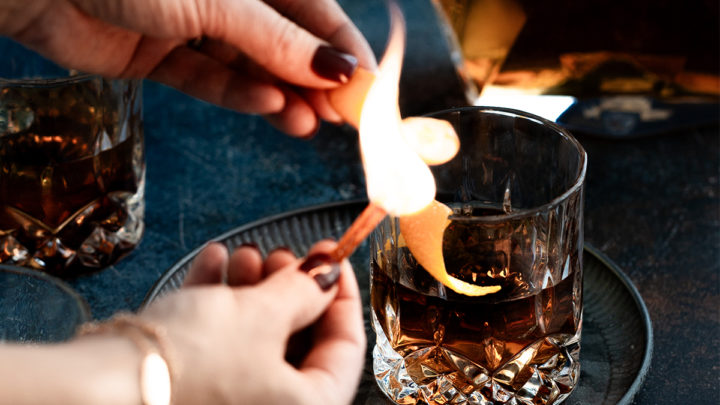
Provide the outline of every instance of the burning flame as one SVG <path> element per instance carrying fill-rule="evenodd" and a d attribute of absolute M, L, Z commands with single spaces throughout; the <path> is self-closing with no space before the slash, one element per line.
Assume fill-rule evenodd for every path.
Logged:
<path fill-rule="evenodd" d="M 427 165 L 422 159 L 408 144 L 403 135 L 403 125 L 398 105 L 399 85 L 405 41 L 405 22 L 399 7 L 390 1 L 391 33 L 387 48 L 381 61 L 374 81 L 368 92 L 362 107 L 359 126 L 360 147 L 367 185 L 367 191 L 370 201 L 381 207 L 388 213 L 394 216 L 408 215 L 420 211 L 431 203 L 435 196 L 435 184 L 434 179 Z"/>
<path fill-rule="evenodd" d="M 441 164 L 453 158 L 459 149 L 459 140 L 452 126 L 446 121 L 422 117 L 414 117 L 402 120 L 398 105 L 399 85 L 405 41 L 405 22 L 399 7 L 392 0 L 389 4 L 391 21 L 390 41 L 376 73 L 359 70 L 347 85 L 330 94 L 330 101 L 351 124 L 358 122 L 356 107 L 362 105 L 359 120 L 360 149 L 366 178 L 368 198 L 372 202 L 354 223 L 338 244 L 338 257 L 345 257 L 346 252 L 345 245 L 354 246 L 367 235 L 362 228 L 368 232 L 387 214 L 398 217 L 402 235 L 406 245 L 423 267 L 439 282 L 458 293 L 470 296 L 480 296 L 500 291 L 500 286 L 481 286 L 467 283 L 448 274 L 444 264 L 442 246 L 444 231 L 450 222 L 449 217 L 452 211 L 449 207 L 435 200 L 435 180 L 427 164 Z M 370 86 L 363 100 L 365 85 Z"/>

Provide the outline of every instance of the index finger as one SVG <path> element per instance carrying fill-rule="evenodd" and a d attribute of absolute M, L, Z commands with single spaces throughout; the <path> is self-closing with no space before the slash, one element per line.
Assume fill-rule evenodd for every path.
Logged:
<path fill-rule="evenodd" d="M 228 253 L 227 249 L 223 244 L 216 242 L 212 242 L 202 249 L 192 263 L 189 271 L 183 282 L 183 286 L 192 286 L 206 284 L 216 284 L 221 282 L 225 275 L 228 262 Z"/>
<path fill-rule="evenodd" d="M 318 37 L 327 41 L 332 45 L 340 50 L 351 54 L 357 58 L 361 66 L 372 71 L 376 69 L 377 65 L 374 54 L 366 39 L 335 0 L 315 0 L 307 2 L 301 2 L 290 0 L 266 0 L 267 3 Z"/>
<path fill-rule="evenodd" d="M 224 41 L 242 51 L 257 63 L 275 76 L 289 83 L 305 87 L 322 88 L 333 88 L 346 81 L 353 73 L 357 65 L 357 59 L 328 45 L 326 41 L 316 36 L 269 4 L 259 0 L 249 1 L 215 0 L 207 3 L 208 7 L 202 15 L 203 31 L 208 37 Z M 303 6 L 315 2 L 296 2 Z"/>
<path fill-rule="evenodd" d="M 265 0 L 281 13 L 288 16 L 304 28 L 318 37 L 325 40 L 338 49 L 351 54 L 357 58 L 360 66 L 370 71 L 376 71 L 377 63 L 373 52 L 365 38 L 335 0 L 317 0 L 309 2 L 300 2 L 289 0 Z M 339 123 L 343 121 L 343 117 L 335 111 L 335 107 L 329 101 L 326 90 L 306 89 L 303 94 L 306 99 L 321 118 L 327 121 Z"/>

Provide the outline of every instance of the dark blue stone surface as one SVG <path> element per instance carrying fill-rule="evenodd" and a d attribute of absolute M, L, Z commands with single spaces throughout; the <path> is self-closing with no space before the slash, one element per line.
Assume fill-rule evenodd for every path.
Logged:
<path fill-rule="evenodd" d="M 636 403 L 649 405 L 664 404 L 715 403 L 720 399 L 720 209 L 718 126 L 713 126 L 633 140 L 606 140 L 577 134 L 589 154 L 586 200 L 586 240 L 605 252 L 632 278 L 644 298 L 652 316 L 656 338 L 652 369 Z M 116 265 L 101 272 L 69 281 L 88 300 L 95 318 L 107 318 L 117 311 L 136 309 L 151 286 L 172 263 L 213 236 L 259 218 L 310 205 L 365 196 L 355 131 L 326 124 L 312 141 L 294 140 L 274 130 L 259 117 L 239 114 L 203 103 L 157 84 L 146 81 L 144 90 L 146 148 L 147 152 L 146 229 L 141 245 Z M 401 84 L 401 105 L 404 115 L 415 115 L 462 104 L 464 99 L 428 0 L 402 1 L 408 22 L 408 54 Z M 388 24 L 382 0 L 346 0 L 341 2 L 379 55 L 384 46 Z"/>

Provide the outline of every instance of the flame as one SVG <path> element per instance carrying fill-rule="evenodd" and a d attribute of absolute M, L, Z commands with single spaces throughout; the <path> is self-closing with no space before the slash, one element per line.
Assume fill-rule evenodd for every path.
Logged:
<path fill-rule="evenodd" d="M 379 206 L 393 216 L 409 215 L 422 210 L 434 200 L 436 190 L 434 179 L 427 165 L 409 145 L 403 136 L 403 125 L 398 105 L 399 85 L 405 41 L 405 22 L 399 7 L 391 1 L 390 6 L 391 29 L 389 42 L 372 85 L 365 98 L 360 116 L 359 131 L 360 147 L 367 185 L 367 191 L 370 201 Z"/>
<path fill-rule="evenodd" d="M 435 200 L 435 180 L 427 164 L 440 164 L 450 160 L 458 151 L 460 143 L 452 125 L 444 121 L 430 118 L 416 117 L 402 120 L 398 106 L 399 86 L 405 40 L 405 24 L 402 13 L 396 3 L 389 2 L 391 22 L 390 38 L 384 55 L 375 74 L 362 71 L 353 78 L 349 84 L 330 94 L 330 100 L 350 123 L 356 122 L 357 106 L 362 105 L 359 120 L 359 132 L 360 148 L 366 179 L 368 196 L 371 202 L 370 207 L 376 206 L 391 215 L 399 218 L 401 233 L 408 248 L 418 261 L 436 280 L 460 294 L 479 296 L 499 291 L 500 286 L 480 286 L 467 283 L 448 274 L 444 264 L 442 245 L 444 231 L 449 223 L 450 208 Z M 364 90 L 366 85 L 370 86 L 365 95 Z"/>

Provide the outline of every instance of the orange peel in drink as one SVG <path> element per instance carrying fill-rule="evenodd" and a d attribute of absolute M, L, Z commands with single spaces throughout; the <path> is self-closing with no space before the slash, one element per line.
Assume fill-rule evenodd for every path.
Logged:
<path fill-rule="evenodd" d="M 404 242 L 419 264 L 423 266 L 436 280 L 457 293 L 468 296 L 482 296 L 500 291 L 501 286 L 480 286 L 469 283 L 451 276 L 447 272 L 443 257 L 443 241 L 444 231 L 451 222 L 449 218 L 452 213 L 451 208 L 435 200 L 422 210 L 414 214 L 400 217 L 399 221 L 400 231 L 404 238 Z"/>

